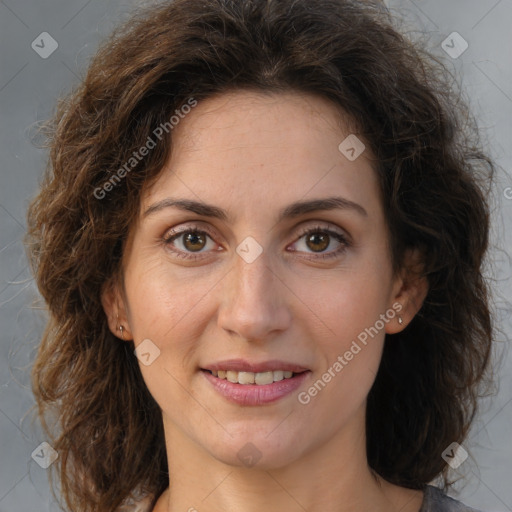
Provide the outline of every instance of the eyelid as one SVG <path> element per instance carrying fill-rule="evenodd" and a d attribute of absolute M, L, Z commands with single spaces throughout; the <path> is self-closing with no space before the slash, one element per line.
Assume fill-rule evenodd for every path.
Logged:
<path fill-rule="evenodd" d="M 212 237 L 215 236 L 212 229 L 206 226 L 194 225 L 185 225 L 180 227 L 167 229 L 162 238 L 164 239 L 168 239 L 174 236 L 191 231 L 196 232 L 204 232 Z"/>
<path fill-rule="evenodd" d="M 339 235 L 347 239 L 348 242 L 352 243 L 351 237 L 347 231 L 328 221 L 309 220 L 300 223 L 299 225 L 294 227 L 293 230 L 298 230 L 299 232 L 297 239 L 303 236 L 313 229 L 324 230 L 328 230 L 330 229 L 334 231 Z M 162 238 L 166 239 L 171 237 L 171 236 L 190 231 L 205 232 L 212 237 L 216 236 L 217 230 L 212 229 L 206 225 L 191 224 L 193 225 L 184 224 L 181 228 L 175 228 L 167 229 Z M 316 223 L 316 226 L 311 226 L 311 223 Z"/>
<path fill-rule="evenodd" d="M 299 238 L 310 232 L 315 230 L 319 231 L 332 232 L 344 238 L 348 242 L 352 243 L 351 237 L 347 231 L 334 224 L 327 221 L 312 221 L 317 223 L 312 226 L 309 223 L 305 226 L 299 228 L 299 233 L 298 238 Z"/>

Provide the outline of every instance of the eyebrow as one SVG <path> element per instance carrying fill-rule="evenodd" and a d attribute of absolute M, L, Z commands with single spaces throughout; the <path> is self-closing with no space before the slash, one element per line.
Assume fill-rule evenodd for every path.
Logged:
<path fill-rule="evenodd" d="M 304 214 L 320 211 L 325 211 L 337 209 L 353 211 L 364 217 L 368 216 L 367 211 L 359 204 L 342 197 L 335 196 L 326 198 L 300 201 L 291 204 L 280 210 L 278 214 L 277 222 L 298 217 Z M 167 198 L 153 204 L 144 212 L 143 217 L 146 217 L 167 208 L 173 207 L 185 211 L 191 212 L 203 216 L 216 218 L 222 221 L 228 222 L 232 219 L 228 212 L 219 207 L 202 202 L 186 199 Z"/>

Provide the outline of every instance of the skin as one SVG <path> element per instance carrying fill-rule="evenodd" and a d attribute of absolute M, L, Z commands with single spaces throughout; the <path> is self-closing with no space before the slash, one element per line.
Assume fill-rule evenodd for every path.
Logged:
<path fill-rule="evenodd" d="M 149 338 L 161 353 L 148 367 L 139 363 L 146 385 L 162 410 L 170 474 L 170 488 L 161 495 L 154 512 L 241 510 L 245 512 L 268 511 L 385 511 L 418 512 L 424 493 L 395 486 L 374 475 L 368 467 L 365 446 L 365 405 L 380 362 L 385 334 L 403 330 L 420 308 L 427 291 L 427 283 L 410 272 L 392 273 L 388 235 L 372 156 L 367 148 L 355 161 L 349 161 L 337 147 L 352 131 L 347 116 L 324 98 L 296 93 L 273 95 L 238 90 L 202 101 L 172 131 L 174 151 L 155 184 L 142 195 L 140 219 L 131 231 L 123 258 L 123 281 L 103 292 L 103 303 L 112 332 L 126 341 L 133 339 L 136 345 Z M 353 340 L 395 304 L 400 302 L 403 325 L 394 317 L 306 406 L 298 402 L 296 391 L 272 404 L 246 407 L 229 402 L 215 391 L 199 369 L 211 363 L 236 356 L 257 362 L 277 358 L 299 364 L 313 371 L 299 391 L 307 390 L 350 346 Z M 294 201 L 330 197 L 336 194 L 365 208 L 367 216 L 350 209 L 315 211 L 277 223 L 277 212 Z M 168 207 L 144 216 L 148 207 L 168 197 L 194 199 L 224 208 L 232 218 L 226 221 Z M 264 252 L 250 264 L 236 253 L 236 248 L 248 235 L 256 239 Z M 347 247 L 322 231 L 329 245 L 302 235 L 301 228 L 331 228 L 349 239 Z M 165 243 L 164 238 L 173 229 L 209 229 L 211 234 L 192 243 L 181 237 Z M 236 455 L 249 442 L 256 446 L 262 458 L 249 468 Z M 177 257 L 170 248 L 197 257 L 196 261 Z M 318 256 L 341 249 L 335 257 L 323 259 Z M 418 255 L 412 252 L 407 257 L 410 264 L 417 263 Z"/>

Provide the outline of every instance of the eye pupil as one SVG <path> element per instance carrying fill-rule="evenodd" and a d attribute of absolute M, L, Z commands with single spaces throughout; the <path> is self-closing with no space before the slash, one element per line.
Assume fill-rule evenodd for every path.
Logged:
<path fill-rule="evenodd" d="M 189 233 L 185 235 L 185 237 L 184 244 L 186 248 L 193 251 L 194 250 L 199 250 L 203 248 L 205 244 L 204 236 L 198 233 Z M 195 245 L 196 247 L 192 247 L 188 244 L 190 241 L 193 246 Z M 202 243 L 197 240 L 201 240 L 202 238 Z M 198 243 L 200 247 L 197 247 Z"/>
<path fill-rule="evenodd" d="M 313 233 L 308 237 L 308 241 L 307 242 L 309 247 L 313 250 L 318 248 L 320 252 L 324 250 L 328 247 L 329 243 L 329 235 L 318 233 Z M 316 244 L 320 243 L 322 247 L 310 247 L 310 241 L 311 243 Z"/>

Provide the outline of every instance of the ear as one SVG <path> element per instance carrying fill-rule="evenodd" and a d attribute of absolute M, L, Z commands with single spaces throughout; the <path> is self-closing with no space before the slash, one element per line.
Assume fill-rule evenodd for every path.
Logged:
<path fill-rule="evenodd" d="M 125 300 L 120 288 L 121 286 L 118 280 L 111 279 L 109 282 L 104 285 L 101 294 L 101 302 L 108 321 L 109 329 L 115 336 L 124 341 L 128 341 L 133 339 L 132 333 L 130 328 Z"/>
<path fill-rule="evenodd" d="M 407 327 L 417 313 L 421 308 L 428 292 L 428 281 L 424 273 L 423 257 L 421 251 L 417 249 L 409 249 L 406 253 L 403 267 L 399 274 L 396 278 L 393 287 L 391 304 L 397 313 L 395 320 L 386 324 L 386 333 L 393 334 L 400 332 Z M 398 322 L 401 317 L 402 323 Z"/>

